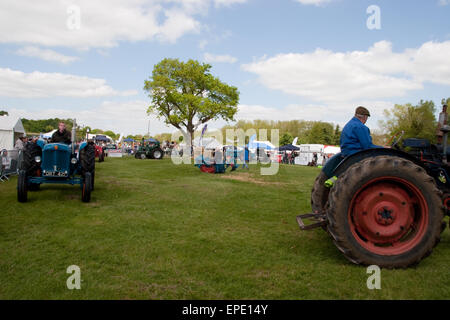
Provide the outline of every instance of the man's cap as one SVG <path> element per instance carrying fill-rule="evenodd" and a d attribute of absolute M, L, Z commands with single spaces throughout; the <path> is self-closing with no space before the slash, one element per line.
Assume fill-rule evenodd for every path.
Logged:
<path fill-rule="evenodd" d="M 355 114 L 364 115 L 370 116 L 370 113 L 368 109 L 362 106 L 360 106 L 356 108 L 355 113 Z"/>

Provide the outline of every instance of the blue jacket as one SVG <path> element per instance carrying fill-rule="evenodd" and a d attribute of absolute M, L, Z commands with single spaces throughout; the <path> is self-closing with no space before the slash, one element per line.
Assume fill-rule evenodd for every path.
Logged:
<path fill-rule="evenodd" d="M 372 148 L 382 148 L 381 146 L 373 145 L 371 136 L 369 128 L 362 123 L 358 118 L 354 117 L 345 125 L 342 131 L 340 139 L 340 144 L 342 155 L 349 156 L 359 151 Z"/>

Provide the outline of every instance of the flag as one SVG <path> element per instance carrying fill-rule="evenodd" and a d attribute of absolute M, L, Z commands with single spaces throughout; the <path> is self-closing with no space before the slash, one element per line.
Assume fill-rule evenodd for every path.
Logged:
<path fill-rule="evenodd" d="M 207 124 L 205 124 L 202 130 L 201 138 L 202 136 L 203 138 L 203 136 L 205 133 L 207 129 Z"/>

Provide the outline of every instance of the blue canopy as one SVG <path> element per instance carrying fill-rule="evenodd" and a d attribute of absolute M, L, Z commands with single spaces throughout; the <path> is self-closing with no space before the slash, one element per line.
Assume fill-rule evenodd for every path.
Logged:
<path fill-rule="evenodd" d="M 126 142 L 135 142 L 135 140 L 130 138 L 127 138 L 122 141 Z"/>
<path fill-rule="evenodd" d="M 279 147 L 279 151 L 296 151 L 300 150 L 300 148 L 295 146 L 291 144 L 287 144 L 289 145 L 286 145 Z"/>
<path fill-rule="evenodd" d="M 96 135 L 95 138 L 96 141 L 108 141 L 109 139 L 104 135 Z"/>

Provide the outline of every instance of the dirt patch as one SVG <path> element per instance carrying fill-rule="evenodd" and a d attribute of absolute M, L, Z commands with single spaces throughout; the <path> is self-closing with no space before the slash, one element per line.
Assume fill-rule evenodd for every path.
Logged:
<path fill-rule="evenodd" d="M 228 175 L 222 175 L 221 177 L 225 179 L 235 180 L 240 181 L 252 183 L 262 185 L 281 185 L 285 184 L 285 183 L 274 181 L 266 181 L 252 177 L 249 173 L 234 173 L 236 174 Z"/>

